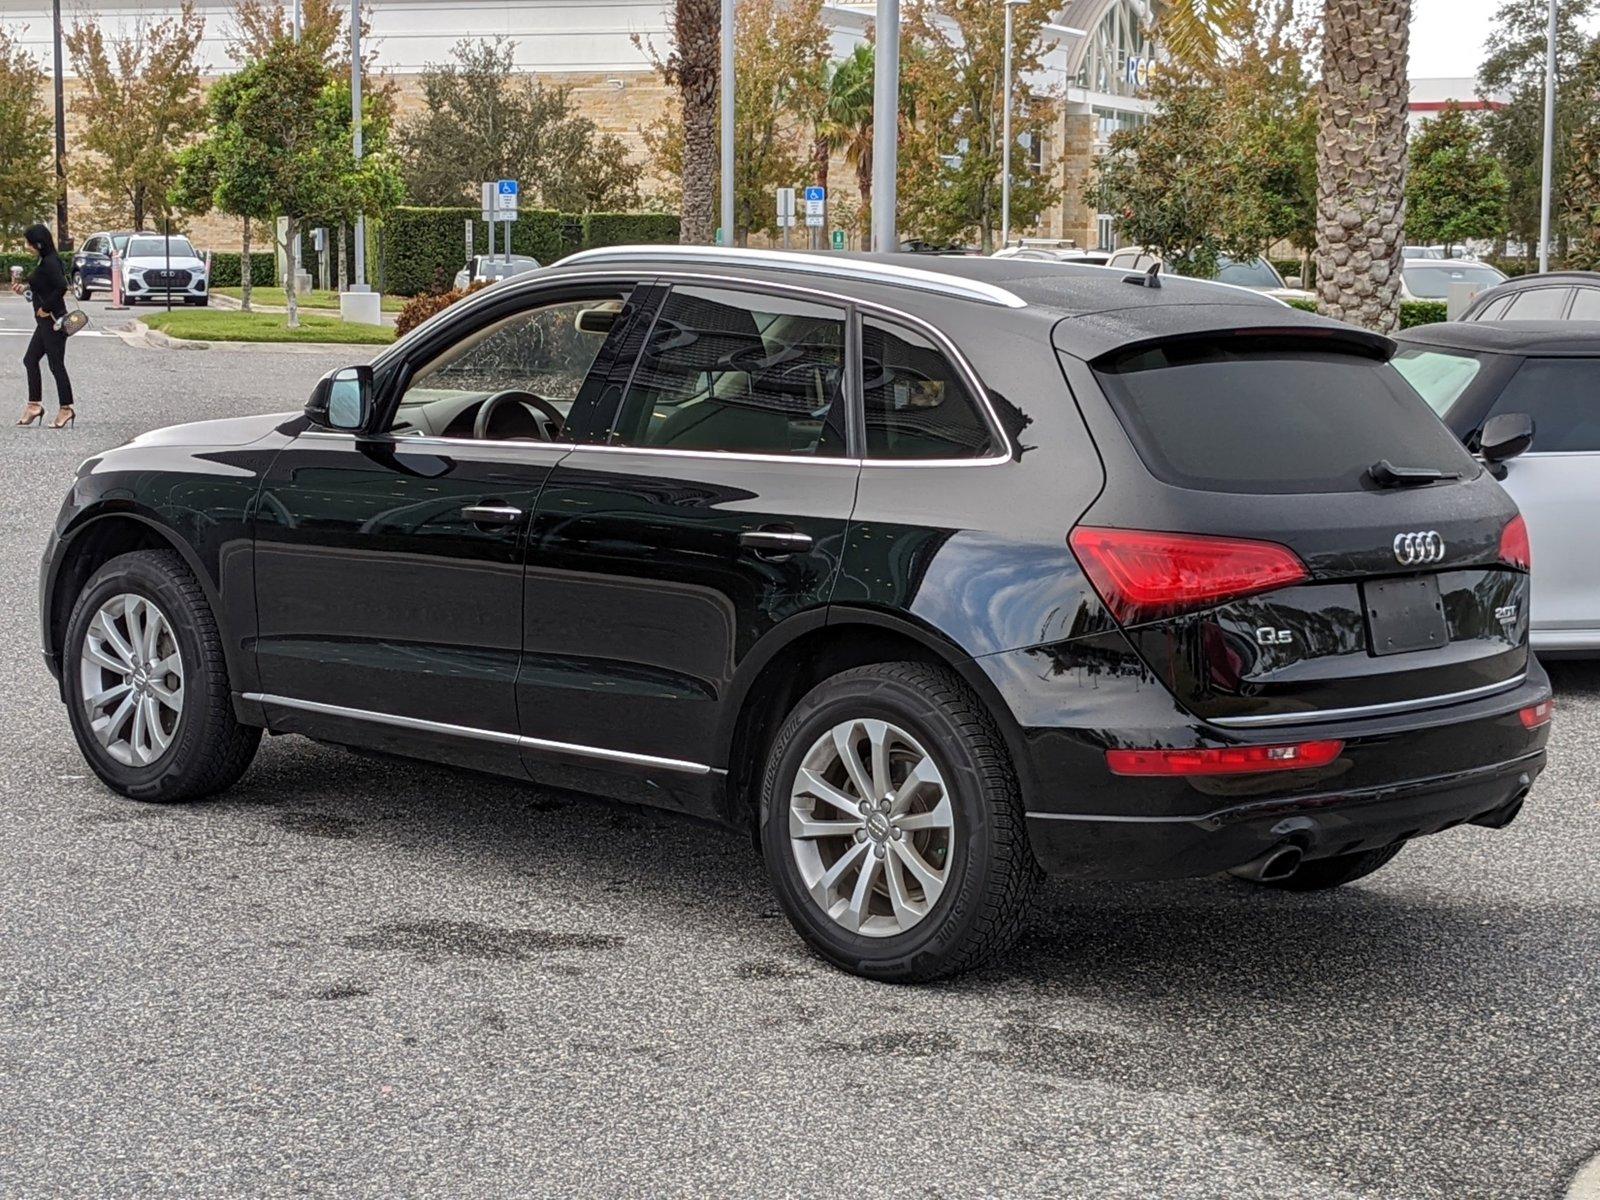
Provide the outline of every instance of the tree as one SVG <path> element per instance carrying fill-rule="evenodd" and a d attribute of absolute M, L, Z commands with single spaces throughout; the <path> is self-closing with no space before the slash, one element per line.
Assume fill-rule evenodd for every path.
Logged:
<path fill-rule="evenodd" d="M 934 241 L 951 241 L 975 230 L 985 252 L 993 249 L 993 233 L 1001 225 L 1003 139 L 1005 6 L 984 0 L 911 0 L 906 23 L 902 75 L 904 92 L 900 133 L 901 177 L 898 187 L 903 222 L 909 231 Z M 1042 69 L 1041 29 L 1059 6 L 1044 0 L 1030 0 L 1014 10 L 1013 151 L 1012 225 L 1028 226 L 1055 196 L 1052 180 L 1027 166 L 1027 156 L 1016 147 L 1043 137 L 1056 111 L 1052 102 L 1034 95 L 1026 80 Z"/>
<path fill-rule="evenodd" d="M 56 193 L 52 173 L 51 125 L 40 105 L 41 71 L 5 28 L 0 27 L 0 241 L 15 245 L 24 229 L 41 218 L 51 205 Z"/>
<path fill-rule="evenodd" d="M 84 92 L 75 105 L 86 126 L 78 143 L 83 153 L 77 181 L 97 200 L 106 223 L 132 221 L 134 228 L 144 228 L 147 215 L 163 219 L 169 212 L 167 196 L 176 181 L 178 149 L 203 125 L 204 105 L 201 98 L 198 50 L 205 25 L 192 0 L 185 0 L 175 17 L 135 25 L 129 33 L 107 39 L 98 23 L 77 19 L 66 36 L 66 45 Z"/>
<path fill-rule="evenodd" d="M 1411 144 L 1407 191 L 1407 227 L 1411 238 L 1424 243 L 1442 243 L 1447 249 L 1472 239 L 1495 237 L 1504 233 L 1508 183 L 1499 163 L 1486 151 L 1481 130 L 1453 103 L 1425 126 Z"/>
<path fill-rule="evenodd" d="M 719 84 L 720 0 L 676 0 L 673 12 L 674 49 L 658 66 L 665 81 L 680 92 L 679 120 L 682 133 L 680 169 L 682 216 L 680 241 L 685 244 L 711 244 L 716 226 L 715 202 L 719 165 L 718 108 Z"/>
<path fill-rule="evenodd" d="M 1320 312 L 1383 333 L 1398 328 L 1402 254 L 1404 240 L 1410 0 L 1323 0 L 1322 81 L 1319 89 L 1317 286 Z"/>
<path fill-rule="evenodd" d="M 237 0 L 229 52 L 237 64 L 246 65 L 264 56 L 282 39 L 293 37 L 293 17 L 284 0 Z M 340 5 L 339 0 L 300 0 L 300 42 L 323 60 L 330 71 L 349 73 L 349 7 Z M 371 30 L 370 1 L 364 5 L 361 21 L 363 40 L 363 103 L 378 51 L 368 37 Z"/>
<path fill-rule="evenodd" d="M 478 184 L 485 179 L 514 178 L 525 181 L 526 193 L 547 207 L 573 211 L 597 211 L 637 206 L 640 169 L 629 161 L 625 146 L 613 135 L 602 135 L 593 122 L 576 111 L 568 87 L 548 88 L 515 68 L 515 42 L 500 39 L 457 42 L 447 63 L 432 64 L 423 72 L 424 113 L 401 132 L 407 189 L 416 202 L 435 205 L 476 204 Z"/>
<path fill-rule="evenodd" d="M 1100 209 L 1117 214 L 1119 232 L 1130 242 L 1156 248 L 1175 271 L 1211 275 L 1221 254 L 1251 260 L 1282 239 L 1306 251 L 1315 243 L 1315 171 L 1316 112 L 1307 65 L 1312 32 L 1296 20 L 1293 0 L 1259 0 L 1250 6 L 1250 25 L 1236 27 L 1216 60 L 1200 65 L 1173 64 L 1157 72 L 1150 91 L 1157 110 L 1143 127 L 1117 133 L 1090 188 Z"/>
<path fill-rule="evenodd" d="M 223 205 L 242 203 L 242 193 L 253 192 L 262 212 L 284 222 L 283 251 L 297 245 L 306 222 L 325 224 L 381 212 L 397 203 L 404 191 L 398 161 L 389 146 L 387 126 L 372 104 L 363 106 L 364 157 L 358 163 L 353 156 L 350 82 L 333 76 L 315 48 L 283 38 L 235 76 L 231 141 L 216 159 L 216 194 Z M 298 307 L 292 274 L 284 278 L 290 328 L 298 327 Z"/>
<path fill-rule="evenodd" d="M 1523 246 L 1530 261 L 1536 256 L 1541 217 L 1544 108 L 1548 10 L 1547 0 L 1504 0 L 1495 18 L 1478 84 L 1484 95 L 1505 97 L 1503 105 L 1485 116 L 1484 131 L 1488 149 L 1507 178 L 1507 228 Z M 1569 237 L 1585 230 L 1586 216 L 1569 186 L 1575 139 L 1600 118 L 1595 91 L 1573 85 L 1584 73 L 1584 62 L 1596 53 L 1596 41 L 1583 31 L 1595 8 L 1593 0 L 1565 0 L 1558 6 L 1556 138 L 1553 175 L 1554 199 L 1552 222 L 1558 255 L 1564 255 Z"/>
<path fill-rule="evenodd" d="M 833 71 L 829 79 L 825 107 L 824 134 L 831 148 L 843 149 L 846 163 L 854 170 L 860 198 L 860 232 L 864 238 L 869 233 L 872 174 L 874 92 L 874 55 L 871 45 L 859 45 Z"/>

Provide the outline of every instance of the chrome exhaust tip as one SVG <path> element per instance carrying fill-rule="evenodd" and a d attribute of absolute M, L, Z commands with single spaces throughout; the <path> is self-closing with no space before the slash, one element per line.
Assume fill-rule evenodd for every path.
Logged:
<path fill-rule="evenodd" d="M 1257 882 L 1270 882 L 1285 879 L 1297 870 L 1304 858 L 1304 850 L 1296 843 L 1285 843 L 1274 847 L 1259 857 L 1230 871 L 1233 876 Z"/>

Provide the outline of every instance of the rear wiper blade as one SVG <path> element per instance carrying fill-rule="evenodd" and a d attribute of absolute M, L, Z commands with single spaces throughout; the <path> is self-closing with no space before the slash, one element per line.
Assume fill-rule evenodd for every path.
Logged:
<path fill-rule="evenodd" d="M 1447 472 L 1434 468 L 1397 466 L 1384 459 L 1367 468 L 1367 475 L 1379 486 L 1385 488 L 1398 488 L 1418 486 L 1461 478 L 1460 472 Z"/>

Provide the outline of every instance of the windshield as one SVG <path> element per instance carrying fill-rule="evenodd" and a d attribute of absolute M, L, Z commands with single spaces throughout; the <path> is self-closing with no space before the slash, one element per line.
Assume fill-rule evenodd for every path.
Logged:
<path fill-rule="evenodd" d="M 1264 337 L 1173 344 L 1130 353 L 1096 367 L 1105 392 L 1146 466 L 1159 478 L 1180 488 L 1237 493 L 1323 493 L 1361 491 L 1368 468 L 1381 458 L 1471 478 L 1477 473 L 1474 462 L 1389 363 Z"/>
<path fill-rule="evenodd" d="M 1505 281 L 1505 276 L 1493 268 L 1479 265 L 1447 265 L 1443 262 L 1422 264 L 1414 261 L 1405 266 L 1404 275 L 1407 286 L 1417 297 L 1427 299 L 1447 299 L 1451 285 L 1463 283 L 1489 288 Z"/>
<path fill-rule="evenodd" d="M 129 257 L 162 258 L 169 253 L 167 244 L 160 237 L 138 237 L 131 240 L 127 253 Z M 185 237 L 173 237 L 169 239 L 171 257 L 198 257 L 191 243 Z"/>
<path fill-rule="evenodd" d="M 1262 257 L 1246 262 L 1236 262 L 1222 255 L 1218 260 L 1217 282 L 1257 289 L 1277 289 L 1285 286 L 1275 268 Z"/>
<path fill-rule="evenodd" d="M 1444 419 L 1482 369 L 1483 363 L 1479 358 L 1466 353 L 1436 349 L 1401 348 L 1393 360 L 1393 365 L 1439 417 Z"/>

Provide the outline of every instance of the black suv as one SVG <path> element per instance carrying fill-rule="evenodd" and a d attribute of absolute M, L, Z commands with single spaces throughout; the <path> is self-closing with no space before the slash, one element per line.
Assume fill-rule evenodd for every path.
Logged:
<path fill-rule="evenodd" d="M 231 785 L 247 767 L 263 729 L 457 764 L 688 812 L 755 832 L 781 902 L 804 939 L 834 963 L 877 979 L 925 979 L 978 965 L 1014 935 L 1040 871 L 1106 879 L 1163 879 L 1227 871 L 1278 888 L 1325 888 L 1375 871 L 1412 838 L 1466 822 L 1498 828 L 1514 817 L 1546 759 L 1549 682 L 1528 651 L 1528 544 L 1516 507 L 1390 366 L 1391 342 L 1216 284 L 1014 259 L 948 259 L 927 270 L 899 260 L 657 247 L 591 251 L 455 304 L 367 365 L 330 373 L 301 414 L 205 422 L 152 433 L 85 463 L 58 520 L 42 571 L 44 647 L 87 761 L 112 788 L 139 800 L 184 801 Z"/>

